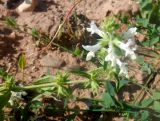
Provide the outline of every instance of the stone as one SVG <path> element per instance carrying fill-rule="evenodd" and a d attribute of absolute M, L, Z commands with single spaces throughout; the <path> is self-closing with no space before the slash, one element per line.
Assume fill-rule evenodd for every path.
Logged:
<path fill-rule="evenodd" d="M 59 68 L 65 63 L 62 59 L 56 57 L 51 55 L 52 54 L 49 54 L 43 57 L 42 58 L 40 61 L 40 65 L 46 67 Z"/>
<path fill-rule="evenodd" d="M 25 0 L 24 2 L 17 7 L 17 12 L 19 13 L 27 11 L 33 11 L 36 7 L 38 4 L 38 0 Z"/>

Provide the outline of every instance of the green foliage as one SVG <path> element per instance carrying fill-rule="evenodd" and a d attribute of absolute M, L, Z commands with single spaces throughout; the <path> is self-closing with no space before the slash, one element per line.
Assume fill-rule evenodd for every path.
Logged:
<path fill-rule="evenodd" d="M 98 90 L 100 86 L 100 83 L 98 79 L 98 75 L 97 77 L 98 74 L 94 72 L 91 72 L 89 77 L 88 80 L 88 82 L 87 80 L 85 84 L 84 82 L 84 86 L 88 88 L 92 88 L 90 89 L 94 92 L 92 93 L 97 93 Z"/>
<path fill-rule="evenodd" d="M 41 78 L 34 81 L 33 80 L 33 84 L 38 85 L 39 84 L 43 84 L 53 82 L 55 79 L 55 77 L 51 75 L 46 75 L 48 76 L 41 77 Z"/>
<path fill-rule="evenodd" d="M 11 94 L 11 92 L 9 91 L 4 92 L 1 96 L 0 94 L 0 109 L 1 111 L 8 102 L 10 98 Z"/>
<path fill-rule="evenodd" d="M 125 15 L 119 15 L 121 16 L 116 16 L 122 23 L 127 24 L 128 24 L 129 18 L 129 16 Z"/>
<path fill-rule="evenodd" d="M 17 23 L 15 19 L 11 17 L 7 17 L 5 21 L 7 25 L 13 28 L 17 28 L 18 27 Z"/>
<path fill-rule="evenodd" d="M 74 55 L 79 56 L 81 55 L 81 51 L 79 47 L 76 47 L 73 53 Z"/>
<path fill-rule="evenodd" d="M 43 107 L 43 103 L 41 101 L 35 100 L 36 101 L 32 101 L 31 105 L 29 106 L 32 111 L 33 109 L 33 111 L 38 109 L 42 107 Z"/>
<path fill-rule="evenodd" d="M 146 38 L 148 39 L 145 41 L 141 43 L 145 46 L 150 46 L 148 47 L 155 46 L 160 40 L 159 34 L 160 30 L 159 32 L 160 18 L 160 1 L 158 0 L 155 1 L 151 0 L 140 0 L 141 9 L 140 16 L 137 16 L 137 17 L 136 21 L 139 27 L 143 29 L 141 30 L 144 31 L 144 27 L 147 33 Z"/>
<path fill-rule="evenodd" d="M 158 112 L 160 112 L 160 102 L 158 101 L 154 101 L 153 105 L 153 109 Z"/>
<path fill-rule="evenodd" d="M 29 111 L 34 112 L 35 116 L 39 114 L 42 108 L 50 114 L 52 115 L 58 112 L 65 113 L 70 112 L 73 114 L 66 116 L 66 121 L 72 120 L 81 112 L 92 111 L 96 111 L 100 113 L 112 112 L 117 113 L 125 117 L 129 120 L 129 118 L 133 118 L 137 121 L 150 121 L 151 116 L 155 116 L 160 119 L 160 92 L 150 88 L 150 81 L 148 81 L 144 84 L 140 84 L 124 77 L 118 75 L 120 68 L 113 67 L 108 61 L 104 61 L 107 52 L 106 48 L 102 48 L 97 54 L 98 62 L 96 60 L 95 64 L 97 64 L 97 68 L 87 71 L 77 70 L 68 72 L 73 75 L 77 75 L 83 78 L 80 80 L 71 80 L 69 73 L 57 73 L 57 75 L 46 75 L 40 78 L 35 80 L 29 85 L 19 86 L 15 84 L 14 78 L 4 71 L 0 69 L 0 78 L 4 81 L 0 86 L 0 121 L 5 118 L 3 111 L 4 107 L 8 107 L 9 106 L 15 110 L 20 111 L 20 116 L 22 120 L 26 120 L 29 115 Z M 160 1 L 153 2 L 152 0 L 140 0 L 141 8 L 141 12 L 139 16 L 137 16 L 135 24 L 138 28 L 138 31 L 146 35 L 146 40 L 141 43 L 141 45 L 146 46 L 153 47 L 157 48 L 160 40 L 160 35 L 159 37 L 160 29 Z M 121 58 L 121 55 L 124 55 L 124 51 L 118 47 L 115 43 L 121 39 L 120 35 L 115 32 L 121 27 L 112 16 L 111 18 L 107 18 L 102 22 L 101 27 L 104 31 L 106 33 L 103 37 L 99 39 L 100 43 L 103 47 L 108 47 L 109 43 L 113 41 L 113 49 L 121 61 L 125 61 L 126 58 Z M 123 88 L 128 86 L 128 85 L 132 86 L 133 84 L 141 88 L 142 92 L 147 92 L 146 95 L 150 97 L 146 97 L 139 101 L 132 99 L 131 98 L 131 102 L 125 101 L 125 99 L 121 99 L 119 94 L 122 93 L 123 95 Z M 25 105 L 19 103 L 15 106 L 8 105 L 10 99 L 14 90 L 15 92 L 28 91 L 34 92 L 36 93 L 27 100 Z M 154 72 L 158 71 L 148 62 L 146 62 L 145 56 L 139 56 L 136 60 L 140 67 L 140 68 L 145 74 L 150 75 Z M 36 28 L 32 28 L 29 34 L 35 39 L 39 41 L 48 42 L 50 41 L 50 37 L 47 35 L 42 35 Z M 68 103 L 76 101 L 90 102 L 89 103 L 88 109 L 84 110 L 78 109 L 72 109 L 72 110 L 68 108 Z M 87 98 L 76 97 L 73 92 L 76 86 L 79 88 L 91 90 L 92 96 L 93 97 Z M 24 54 L 22 54 L 19 59 L 18 63 L 18 67 L 23 71 L 26 67 L 26 59 Z M 8 17 L 5 22 L 9 26 L 13 28 L 19 29 L 15 19 Z M 128 16 L 119 16 L 120 22 L 129 24 L 129 20 Z M 82 51 L 77 47 L 73 50 L 73 54 L 80 57 Z M 153 56 L 153 58 L 157 59 L 160 57 L 159 54 L 153 51 L 148 52 L 148 54 Z M 42 100 L 49 97 L 55 101 L 50 103 L 46 105 Z M 100 88 L 104 88 L 105 90 L 102 95 L 100 92 L 99 94 Z M 59 102 L 63 106 L 55 105 L 50 104 Z M 57 46 L 62 48 L 64 48 L 55 43 L 53 44 Z M 96 96 L 101 97 L 97 99 Z M 23 100 L 23 97 L 20 98 Z"/>
<path fill-rule="evenodd" d="M 152 105 L 154 101 L 152 98 L 146 98 L 148 99 L 143 99 L 142 103 L 141 101 L 141 106 L 144 107 L 148 107 Z"/>
<path fill-rule="evenodd" d="M 23 70 L 24 70 L 24 69 L 26 66 L 26 59 L 24 54 L 22 54 L 19 59 L 18 63 L 18 67 Z"/>
<path fill-rule="evenodd" d="M 90 79 L 91 77 L 92 76 L 88 73 L 83 71 L 72 70 L 74 71 L 71 71 L 71 73 L 76 74 L 76 75 L 84 77 Z"/>
<path fill-rule="evenodd" d="M 145 1 L 147 0 L 140 0 L 141 10 L 141 17 L 144 18 L 148 19 L 148 20 L 150 23 L 159 24 L 160 18 L 160 6 L 159 8 L 160 4 L 160 1 L 158 0 L 157 1 L 149 0 Z"/>
<path fill-rule="evenodd" d="M 155 25 L 151 25 L 149 26 L 148 24 L 147 29 L 147 34 L 148 32 L 147 36 L 148 40 L 141 43 L 145 46 L 151 46 L 155 45 L 160 41 L 160 37 L 158 36 L 160 31 L 159 31 Z"/>
<path fill-rule="evenodd" d="M 113 100 L 111 96 L 107 91 L 105 94 L 104 92 L 103 99 L 103 104 L 104 108 L 108 109 L 116 105 L 114 100 Z"/>
<path fill-rule="evenodd" d="M 3 111 L 0 110 L 0 121 L 4 121 L 4 115 Z"/>
<path fill-rule="evenodd" d="M 160 100 L 160 92 L 156 91 L 154 92 L 153 93 L 153 99 L 156 100 Z"/>
<path fill-rule="evenodd" d="M 31 34 L 33 38 L 36 38 L 34 39 L 39 40 L 41 36 L 39 35 L 41 35 L 39 31 L 35 28 L 32 28 Z"/>
<path fill-rule="evenodd" d="M 143 111 L 141 115 L 141 120 L 139 121 L 150 121 L 149 116 L 149 112 L 147 111 Z"/>
<path fill-rule="evenodd" d="M 108 18 L 104 19 L 104 20 L 101 25 L 102 30 L 105 32 L 112 32 L 116 30 L 120 27 L 119 24 L 118 25 L 115 19 L 116 18 L 110 17 Z"/>
<path fill-rule="evenodd" d="M 106 83 L 106 87 L 107 91 L 111 96 L 115 96 L 116 94 L 116 93 L 115 89 L 110 81 L 107 81 Z"/>
<path fill-rule="evenodd" d="M 118 90 L 119 90 L 123 87 L 127 85 L 130 81 L 126 80 L 121 80 L 119 81 Z"/>

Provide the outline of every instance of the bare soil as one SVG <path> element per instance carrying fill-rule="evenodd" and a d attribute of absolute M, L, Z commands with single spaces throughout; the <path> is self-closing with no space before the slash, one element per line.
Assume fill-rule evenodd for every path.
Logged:
<path fill-rule="evenodd" d="M 85 61 L 80 58 L 76 57 L 70 53 L 63 50 L 54 46 L 50 49 L 46 51 L 42 52 L 45 46 L 38 47 L 36 41 L 29 35 L 23 32 L 18 31 L 11 28 L 5 25 L 4 21 L 5 17 L 11 16 L 16 18 L 17 22 L 21 29 L 28 28 L 36 28 L 42 33 L 51 37 L 53 36 L 62 22 L 66 14 L 71 8 L 74 2 L 70 0 L 39 0 L 39 4 L 36 9 L 32 12 L 24 12 L 18 15 L 14 10 L 16 6 L 11 9 L 6 9 L 3 3 L 6 0 L 2 0 L 2 3 L 0 3 L 0 67 L 4 68 L 9 73 L 15 76 L 16 80 L 22 80 L 23 73 L 17 67 L 18 60 L 21 54 L 24 53 L 27 61 L 27 66 L 24 72 L 24 79 L 22 83 L 27 84 L 40 77 L 47 74 L 48 70 L 54 75 L 60 70 L 65 71 L 74 70 L 87 70 L 97 67 L 90 62 Z M 76 21 L 76 25 L 79 25 L 81 31 L 84 35 L 79 34 L 79 38 L 75 38 L 71 36 L 72 32 L 68 32 L 68 29 L 64 30 L 65 36 L 61 37 L 61 41 L 60 42 L 62 45 L 69 44 L 65 47 L 72 46 L 81 46 L 81 44 L 93 42 L 94 40 L 89 33 L 86 33 L 85 29 L 89 24 L 90 20 L 95 20 L 96 22 L 100 22 L 107 16 L 111 14 L 124 14 L 133 15 L 139 12 L 139 5 L 131 0 L 84 0 L 76 7 L 75 11 L 77 12 L 78 20 Z M 88 113 L 82 113 L 76 117 L 75 121 L 80 121 L 87 120 L 94 121 L 96 117 L 100 118 L 100 114 Z M 92 92 L 89 90 L 76 88 L 74 92 L 74 95 L 82 97 L 92 97 Z M 87 109 L 88 105 L 82 101 L 79 101 L 68 104 L 71 109 Z M 130 89 L 134 94 L 138 90 L 134 87 L 129 87 L 126 89 L 126 93 L 122 94 L 123 99 L 128 101 L 132 99 L 133 95 L 128 93 Z M 57 118 L 50 117 L 39 119 L 40 120 L 63 120 L 63 115 L 57 116 Z M 107 115 L 106 119 L 113 121 L 119 121 L 123 119 L 117 118 Z M 138 75 L 136 77 L 141 81 L 143 81 L 144 77 L 142 73 L 137 72 Z M 73 30 L 77 30 L 73 25 L 75 24 L 71 17 L 69 22 Z M 78 80 L 81 77 L 72 77 L 72 79 Z M 29 29 L 23 31 L 31 32 Z M 155 78 L 159 80 L 159 75 Z M 103 88 L 101 91 L 103 92 Z"/>

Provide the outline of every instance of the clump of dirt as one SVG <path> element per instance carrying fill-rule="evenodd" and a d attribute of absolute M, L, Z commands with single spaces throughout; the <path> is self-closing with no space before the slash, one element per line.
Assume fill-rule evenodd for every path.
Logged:
<path fill-rule="evenodd" d="M 27 13 L 21 13 L 19 17 L 17 18 L 18 24 L 25 26 L 31 27 L 31 28 L 35 27 L 39 29 L 40 31 L 41 32 L 46 34 L 53 35 L 55 34 L 55 32 L 67 13 L 72 7 L 73 6 L 73 2 L 67 0 L 63 1 L 56 0 L 55 2 L 48 0 L 45 1 L 41 0 L 35 12 L 31 13 L 25 12 Z M 85 17 L 91 20 L 97 20 L 101 21 L 105 18 L 108 13 L 119 14 L 123 14 L 127 13 L 131 15 L 138 13 L 139 9 L 139 8 L 138 4 L 132 1 L 128 0 L 123 1 L 123 2 L 119 0 L 117 1 L 109 0 L 97 0 L 96 2 L 91 0 L 89 1 L 83 0 L 78 6 L 76 10 L 77 13 L 80 14 L 87 16 Z"/>
<path fill-rule="evenodd" d="M 33 12 L 28 12 L 20 13 L 19 17 L 17 19 L 17 23 L 22 26 L 27 26 L 31 28 L 36 28 L 42 33 L 48 34 L 52 36 L 53 36 L 56 31 L 62 20 L 64 15 L 64 11 L 61 10 L 63 10 L 62 6 L 61 6 L 58 4 L 54 4 L 53 2 L 41 1 L 39 4 L 39 5 L 36 11 L 32 13 Z"/>
<path fill-rule="evenodd" d="M 96 20 L 100 21 L 104 19 L 109 13 L 111 13 L 115 15 L 126 14 L 130 15 L 134 15 L 138 13 L 139 11 L 139 7 L 138 3 L 134 2 L 136 1 L 128 0 L 122 0 L 124 1 L 118 0 L 96 0 L 96 3 L 95 0 L 83 0 L 79 5 L 76 10 L 80 13 L 83 13 L 88 18 L 91 20 Z M 71 2 L 69 2 L 65 4 L 65 6 L 71 4 Z"/>

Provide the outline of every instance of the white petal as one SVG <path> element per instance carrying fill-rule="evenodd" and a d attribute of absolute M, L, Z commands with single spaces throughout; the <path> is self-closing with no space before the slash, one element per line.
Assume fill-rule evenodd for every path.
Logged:
<path fill-rule="evenodd" d="M 87 54 L 86 61 L 87 61 L 91 60 L 94 56 L 95 58 L 95 53 L 91 51 Z"/>
<path fill-rule="evenodd" d="M 109 48 L 107 50 L 108 54 L 105 58 L 105 61 L 110 61 L 111 63 L 112 68 L 113 67 L 116 66 L 116 61 L 118 58 L 118 57 L 114 51 L 114 49 L 112 43 L 109 43 Z"/>
<path fill-rule="evenodd" d="M 124 63 L 119 60 L 117 60 L 117 63 L 120 69 L 120 70 L 119 74 L 121 75 L 124 74 L 127 78 L 128 76 L 128 69 L 127 65 L 126 67 L 127 63 Z"/>
<path fill-rule="evenodd" d="M 86 28 L 87 31 L 90 32 L 92 33 L 90 34 L 97 34 L 102 37 L 103 37 L 104 33 L 104 32 L 99 29 L 96 25 L 94 21 L 91 21 L 90 26 L 90 28 Z"/>
<path fill-rule="evenodd" d="M 133 34 L 136 35 L 137 34 L 136 30 L 137 32 L 137 28 L 135 27 L 133 27 L 128 30 L 128 31 Z"/>
<path fill-rule="evenodd" d="M 137 28 L 135 27 L 128 29 L 128 31 L 123 33 L 123 38 L 125 39 L 134 38 L 134 36 L 138 33 L 136 32 Z"/>
<path fill-rule="evenodd" d="M 129 47 L 134 46 L 136 45 L 136 44 L 134 39 L 128 39 L 127 44 L 126 42 L 127 46 L 131 46 Z"/>
<path fill-rule="evenodd" d="M 110 61 L 111 62 L 111 66 L 114 67 L 116 66 L 116 61 L 117 57 L 113 56 L 115 55 L 109 54 L 105 57 L 105 61 Z"/>
<path fill-rule="evenodd" d="M 132 57 L 130 58 L 134 60 L 135 58 L 136 60 L 136 56 L 134 51 L 136 50 L 136 46 L 133 40 L 129 39 L 130 40 L 126 43 L 125 44 L 121 42 L 119 45 L 119 47 L 125 51 L 125 56 L 129 56 Z"/>
<path fill-rule="evenodd" d="M 126 47 L 126 45 L 125 44 L 121 42 L 119 45 L 120 48 L 124 50 Z"/>
<path fill-rule="evenodd" d="M 82 45 L 82 46 L 85 50 L 95 52 L 99 50 L 102 46 L 98 43 L 95 45 L 85 45 L 87 46 Z"/>
<path fill-rule="evenodd" d="M 87 31 L 90 32 L 92 33 L 90 34 L 94 33 L 96 33 L 94 32 L 98 30 L 98 28 L 93 20 L 92 22 L 91 20 L 90 27 L 91 28 L 87 28 Z"/>
<path fill-rule="evenodd" d="M 134 60 L 137 58 L 136 54 L 135 53 L 131 55 L 131 59 Z"/>

